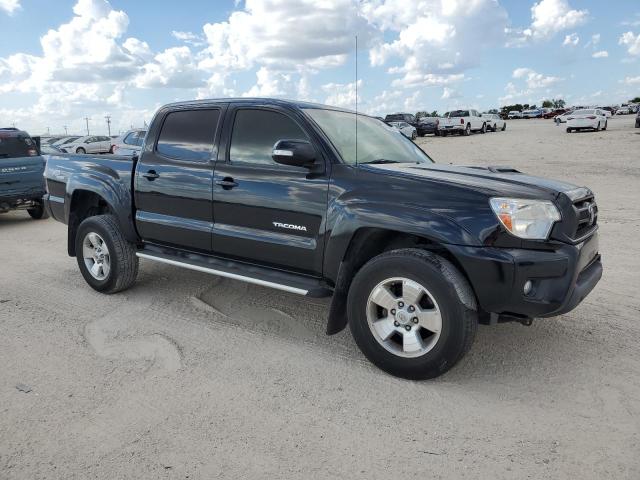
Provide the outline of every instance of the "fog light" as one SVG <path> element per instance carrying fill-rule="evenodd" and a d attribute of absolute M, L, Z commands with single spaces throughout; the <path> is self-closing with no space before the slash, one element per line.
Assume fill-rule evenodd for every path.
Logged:
<path fill-rule="evenodd" d="M 525 295 L 529 295 L 531 293 L 533 286 L 531 280 L 527 280 L 524 285 L 523 290 L 523 291 Z"/>

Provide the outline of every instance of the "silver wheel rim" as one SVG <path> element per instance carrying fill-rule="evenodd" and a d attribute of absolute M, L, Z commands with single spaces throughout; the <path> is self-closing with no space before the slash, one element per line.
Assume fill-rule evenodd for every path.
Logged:
<path fill-rule="evenodd" d="M 441 311 L 434 297 L 424 286 L 413 280 L 400 277 L 394 277 L 383 281 L 376 285 L 372 290 L 367 301 L 366 311 L 367 321 L 372 334 L 379 344 L 392 354 L 406 358 L 413 358 L 421 356 L 432 350 L 438 342 L 442 328 L 442 320 Z"/>
<path fill-rule="evenodd" d="M 90 232 L 84 237 L 83 244 L 83 256 L 86 268 L 94 279 L 102 281 L 108 277 L 110 270 L 110 256 L 108 248 L 103 238 L 98 234 L 94 232 Z"/>

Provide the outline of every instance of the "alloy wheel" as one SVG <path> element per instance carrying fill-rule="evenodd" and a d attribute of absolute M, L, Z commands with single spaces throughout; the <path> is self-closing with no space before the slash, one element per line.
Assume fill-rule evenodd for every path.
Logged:
<path fill-rule="evenodd" d="M 98 234 L 94 232 L 88 232 L 83 241 L 83 256 L 86 268 L 94 279 L 102 281 L 106 279 L 110 272 L 110 256 L 108 248 L 103 238 Z"/>
<path fill-rule="evenodd" d="M 381 346 L 395 355 L 406 358 L 413 358 L 421 356 L 432 350 L 440 337 L 442 326 L 442 320 L 441 311 L 435 299 L 426 287 L 413 280 L 400 277 L 385 279 L 374 287 L 368 299 L 366 309 L 367 322 L 374 337 Z"/>

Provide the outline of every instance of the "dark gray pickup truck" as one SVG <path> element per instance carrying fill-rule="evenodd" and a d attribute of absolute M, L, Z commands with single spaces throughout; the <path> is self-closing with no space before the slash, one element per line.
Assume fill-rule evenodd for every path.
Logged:
<path fill-rule="evenodd" d="M 505 167 L 459 167 L 437 164 L 415 144 L 374 118 L 322 105 L 261 99 L 225 99 L 171 104 L 160 109 L 152 121 L 139 158 L 76 155 L 50 157 L 46 169 L 46 205 L 54 218 L 68 225 L 68 254 L 76 257 L 82 275 L 93 289 L 111 294 L 132 286 L 137 276 L 139 257 L 314 297 L 332 296 L 327 332 L 332 335 L 348 325 L 359 347 L 374 364 L 395 375 L 415 379 L 432 378 L 450 369 L 471 347 L 478 324 L 517 321 L 528 325 L 533 317 L 548 317 L 571 311 L 594 287 L 603 273 L 598 247 L 598 213 L 593 193 L 587 188 L 530 176 Z"/>

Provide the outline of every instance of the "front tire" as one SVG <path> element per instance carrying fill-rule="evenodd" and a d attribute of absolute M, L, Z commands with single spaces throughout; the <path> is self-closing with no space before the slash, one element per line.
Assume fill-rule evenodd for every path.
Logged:
<path fill-rule="evenodd" d="M 607 130 L 608 125 L 608 121 L 605 121 L 605 124 L 602 130 L 605 131 Z"/>
<path fill-rule="evenodd" d="M 506 129 L 506 121 L 503 125 L 502 129 L 500 130 L 505 131 Z"/>
<path fill-rule="evenodd" d="M 86 150 L 83 148 L 78 148 L 76 151 L 77 154 L 86 154 Z"/>
<path fill-rule="evenodd" d="M 416 380 L 434 378 L 444 373 L 456 364 L 471 347 L 477 328 L 477 317 L 475 297 L 466 279 L 450 262 L 428 251 L 416 249 L 402 249 L 384 253 L 372 259 L 356 274 L 349 291 L 347 305 L 349 326 L 356 343 L 367 358 L 382 370 L 399 377 Z"/>
<path fill-rule="evenodd" d="M 567 126 L 566 132 L 568 133 L 572 133 L 573 129 L 568 127 Z"/>
<path fill-rule="evenodd" d="M 84 278 L 89 285 L 97 291 L 109 294 L 115 293 L 126 289 L 133 285 L 137 276 L 139 263 L 134 245 L 126 240 L 120 230 L 117 220 L 111 215 L 101 215 L 87 218 L 80 224 L 76 236 L 75 243 L 77 263 Z"/>

